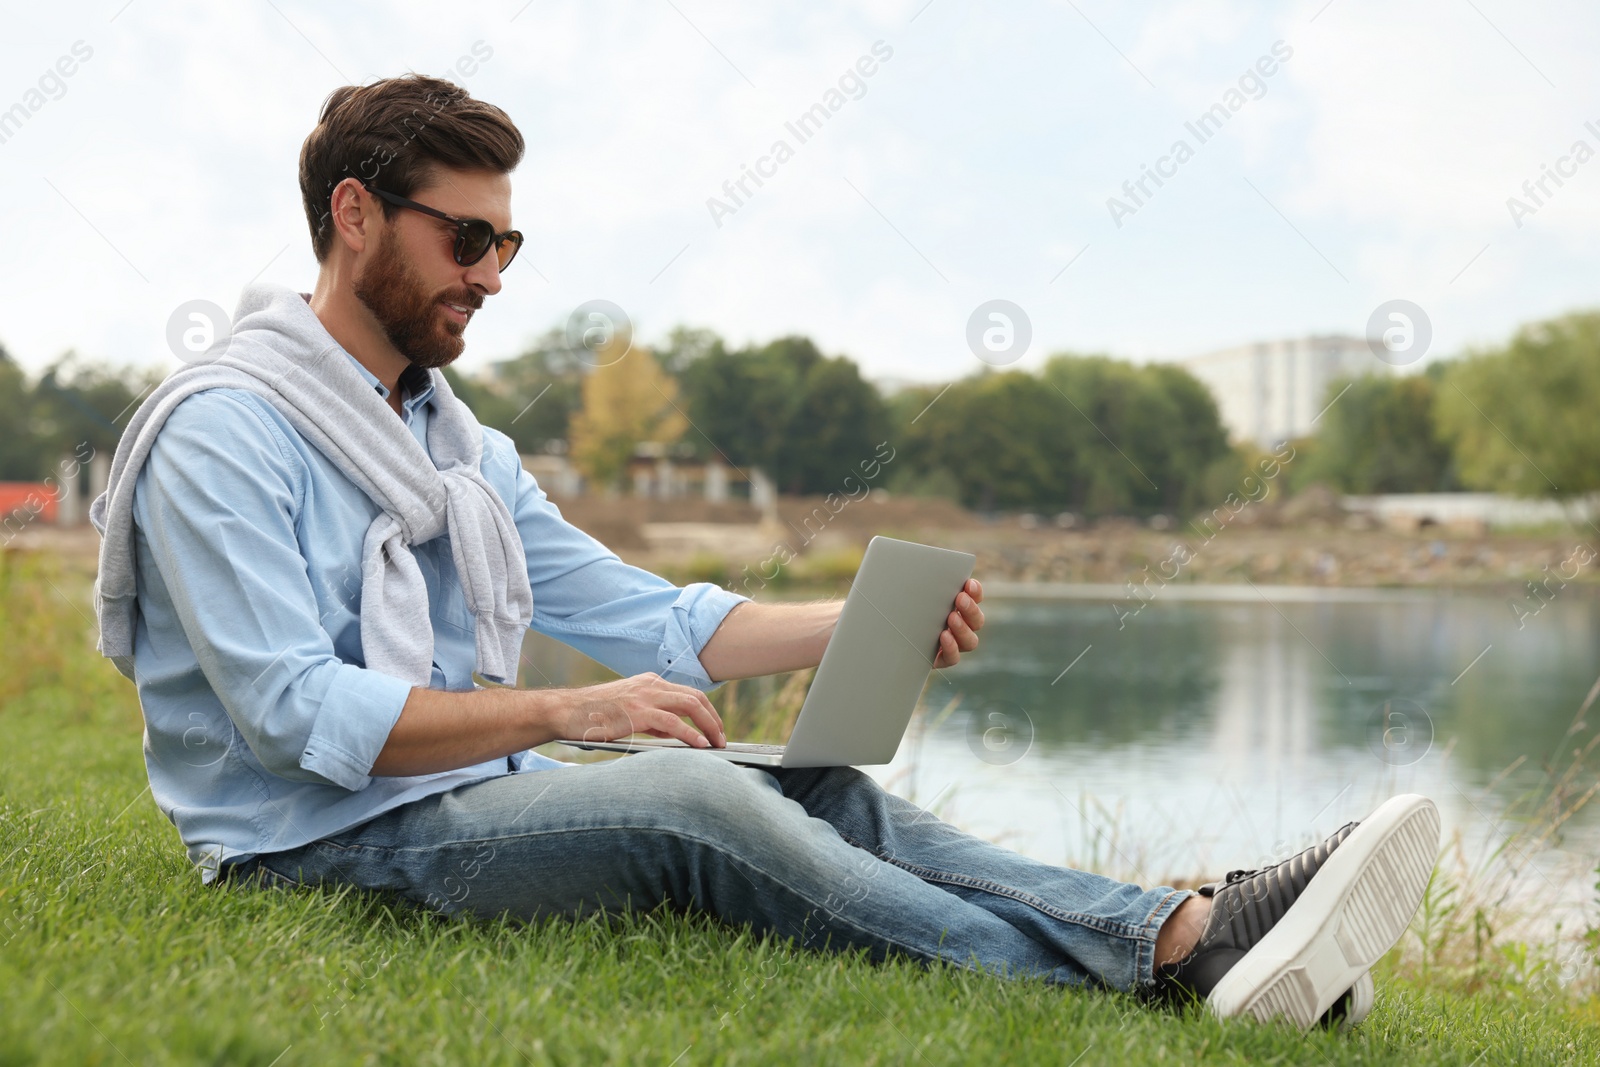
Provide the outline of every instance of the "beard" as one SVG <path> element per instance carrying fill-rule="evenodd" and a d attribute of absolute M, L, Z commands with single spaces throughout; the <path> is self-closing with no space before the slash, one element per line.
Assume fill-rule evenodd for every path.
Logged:
<path fill-rule="evenodd" d="M 356 281 L 353 292 L 375 317 L 392 345 L 414 365 L 424 370 L 444 367 L 456 360 L 464 350 L 464 325 L 454 321 L 441 311 L 441 304 L 446 301 L 471 309 L 481 308 L 482 296 L 470 290 L 431 294 L 421 279 L 405 260 L 392 228 L 386 228 L 380 237 L 372 260 Z"/>

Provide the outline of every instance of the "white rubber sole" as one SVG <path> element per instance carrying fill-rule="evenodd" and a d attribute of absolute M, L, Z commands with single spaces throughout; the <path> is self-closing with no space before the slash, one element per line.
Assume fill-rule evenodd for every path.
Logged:
<path fill-rule="evenodd" d="M 1339 1025 L 1341 1030 L 1348 1031 L 1360 1025 L 1370 1013 L 1375 1004 L 1375 984 L 1369 972 L 1364 972 L 1351 987 L 1351 1001 L 1346 1015 Z"/>
<path fill-rule="evenodd" d="M 1209 1009 L 1221 1019 L 1247 1014 L 1261 1021 L 1282 1019 L 1306 1030 L 1401 938 L 1419 906 L 1439 849 L 1440 819 L 1436 806 L 1426 797 L 1409 793 L 1387 800 L 1336 849 L 1281 920 L 1221 979 L 1208 998 Z"/>

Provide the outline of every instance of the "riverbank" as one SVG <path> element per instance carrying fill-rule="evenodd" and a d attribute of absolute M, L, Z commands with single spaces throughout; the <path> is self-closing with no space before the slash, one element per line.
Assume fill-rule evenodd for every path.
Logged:
<path fill-rule="evenodd" d="M 746 526 L 660 523 L 641 527 L 642 544 L 617 550 L 626 560 L 681 580 L 710 580 L 749 594 L 788 583 L 829 585 L 849 578 L 873 532 L 973 552 L 978 557 L 974 573 L 993 587 L 1086 589 L 1094 596 L 1148 596 L 1159 590 L 1212 586 L 1277 586 L 1327 590 L 1356 589 L 1469 587 L 1546 600 L 1567 590 L 1600 590 L 1600 537 L 1586 538 L 1576 531 L 1466 535 L 1452 532 L 1342 531 L 1310 528 L 1226 531 L 1212 539 L 1135 527 L 1101 527 L 1083 531 L 1031 530 L 998 524 L 955 527 L 886 524 L 878 529 L 830 530 L 806 544 L 791 525 Z"/>
<path fill-rule="evenodd" d="M 1034 515 L 980 517 L 943 500 L 784 498 L 766 520 L 746 503 L 570 498 L 556 501 L 566 517 L 629 561 L 680 581 L 709 580 L 749 594 L 795 585 L 831 587 L 848 582 L 870 537 L 881 534 L 975 552 L 977 576 L 997 588 L 1091 591 L 1082 595 L 1124 597 L 1131 582 L 1141 595 L 1190 587 L 1250 584 L 1330 590 L 1461 586 L 1547 600 L 1560 593 L 1600 592 L 1600 532 L 1584 526 L 1515 532 L 1466 527 L 1389 528 L 1334 514 L 1295 515 L 1292 509 L 1241 515 L 1239 521 L 1216 530 L 1191 523 L 1162 529 L 1124 519 L 1064 528 Z M 15 536 L 8 547 L 93 559 L 99 539 L 88 525 L 66 529 L 36 523 Z"/>
<path fill-rule="evenodd" d="M 1106 584 L 1125 590 L 1127 583 L 1151 587 L 1248 583 L 1325 588 L 1424 586 L 1484 586 L 1521 590 L 1530 582 L 1540 583 L 1548 597 L 1564 584 L 1597 586 L 1600 539 L 1569 531 L 1469 535 L 1451 531 L 1334 530 L 1314 527 L 1224 530 L 1208 541 L 1191 530 L 1165 532 L 1134 528 L 1043 533 L 1024 531 L 953 532 L 943 543 L 977 552 L 981 571 L 1000 581 L 1023 583 Z"/>
<path fill-rule="evenodd" d="M 1126 586 L 1257 585 L 1360 588 L 1474 586 L 1527 593 L 1527 582 L 1540 583 L 1545 599 L 1565 585 L 1600 587 L 1600 532 L 1587 527 L 1558 527 L 1529 531 L 1499 531 L 1471 525 L 1384 526 L 1326 505 L 1247 510 L 1227 525 L 1120 519 L 1083 524 L 1066 515 L 1058 520 L 1031 515 L 979 516 L 943 500 L 786 498 L 765 522 L 748 505 L 669 501 L 575 499 L 560 502 L 565 515 L 631 561 L 675 576 L 711 580 L 748 592 L 787 582 L 826 583 L 848 576 L 870 536 L 881 534 L 963 549 L 978 555 L 976 573 L 989 582 L 1115 587 L 1125 596 Z"/>

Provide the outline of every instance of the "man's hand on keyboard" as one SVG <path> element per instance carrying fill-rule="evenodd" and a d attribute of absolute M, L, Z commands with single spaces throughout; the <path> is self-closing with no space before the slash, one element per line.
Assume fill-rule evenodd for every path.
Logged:
<path fill-rule="evenodd" d="M 549 714 L 554 717 L 558 737 L 594 742 L 616 740 L 639 732 L 661 738 L 675 738 L 693 747 L 724 747 L 727 743 L 721 719 L 705 694 L 693 688 L 666 681 L 652 672 L 580 689 L 543 691 L 555 703 Z"/>

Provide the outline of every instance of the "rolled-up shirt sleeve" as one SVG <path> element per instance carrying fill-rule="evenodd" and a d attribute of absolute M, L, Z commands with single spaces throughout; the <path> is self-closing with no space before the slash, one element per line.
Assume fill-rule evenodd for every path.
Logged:
<path fill-rule="evenodd" d="M 304 471 L 281 434 L 240 398 L 212 389 L 182 401 L 166 421 L 137 480 L 134 516 L 200 668 L 239 733 L 266 770 L 287 780 L 324 782 L 355 791 L 371 783 L 370 771 L 411 691 L 408 682 L 341 660 L 319 618 L 318 603 L 297 538 L 295 520 L 303 501 Z"/>
<path fill-rule="evenodd" d="M 514 514 L 527 556 L 534 603 L 532 629 L 564 642 L 624 676 L 654 671 L 668 680 L 708 691 L 715 687 L 698 656 L 729 612 L 748 598 L 708 583 L 692 583 L 681 588 L 659 576 L 627 564 L 597 540 L 567 522 L 528 472 L 519 468 Z"/>

